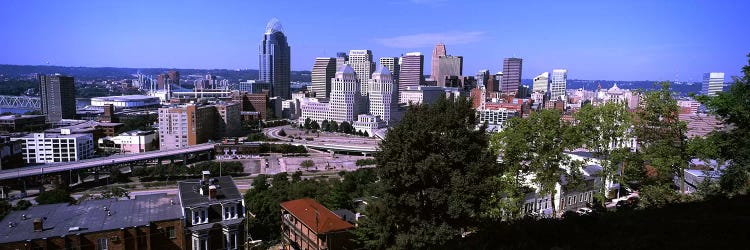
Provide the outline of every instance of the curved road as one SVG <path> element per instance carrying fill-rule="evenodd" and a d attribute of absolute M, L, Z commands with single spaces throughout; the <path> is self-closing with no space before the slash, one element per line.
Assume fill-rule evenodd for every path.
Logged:
<path fill-rule="evenodd" d="M 312 141 L 300 140 L 293 142 L 288 142 L 289 138 L 278 135 L 278 134 L 281 129 L 290 130 L 294 130 L 289 125 L 264 129 L 264 133 L 267 137 L 277 139 L 285 143 L 296 145 L 301 145 L 314 148 L 335 150 L 352 151 L 371 153 L 377 151 L 379 139 L 365 138 L 356 137 L 352 138 L 344 136 L 331 136 L 321 135 L 321 137 L 317 137 Z"/>

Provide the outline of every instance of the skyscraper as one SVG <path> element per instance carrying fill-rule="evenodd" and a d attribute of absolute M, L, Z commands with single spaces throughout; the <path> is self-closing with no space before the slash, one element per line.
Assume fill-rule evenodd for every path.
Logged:
<path fill-rule="evenodd" d="M 437 80 L 437 85 L 443 87 L 458 87 L 456 86 L 446 86 L 446 77 L 451 76 L 462 76 L 463 58 L 464 57 L 458 56 L 445 55 L 438 58 L 439 74 L 432 76 L 433 80 Z"/>
<path fill-rule="evenodd" d="M 348 63 L 349 58 L 346 52 L 338 52 L 336 58 L 336 64 L 335 71 L 341 68 L 343 65 Z"/>
<path fill-rule="evenodd" d="M 554 69 L 552 73 L 550 85 L 549 89 L 550 93 L 550 101 L 554 101 L 558 100 L 567 101 L 566 95 L 566 91 L 567 69 Z"/>
<path fill-rule="evenodd" d="M 324 57 L 317 57 L 312 69 L 311 76 L 311 90 L 317 98 L 328 98 L 330 93 L 331 85 L 331 79 L 335 76 L 336 70 L 336 58 Z"/>
<path fill-rule="evenodd" d="M 477 86 L 482 86 L 485 88 L 487 88 L 488 81 L 490 77 L 490 75 L 489 70 L 484 69 L 486 70 L 481 70 L 477 72 L 476 76 Z"/>
<path fill-rule="evenodd" d="M 549 82 L 549 72 L 544 72 L 537 76 L 533 79 L 533 92 L 545 92 L 545 94 L 548 90 Z"/>
<path fill-rule="evenodd" d="M 394 88 L 393 77 L 390 71 L 385 66 L 381 65 L 378 70 L 373 73 L 370 80 L 369 107 L 370 114 L 374 116 L 379 116 L 381 120 L 382 120 L 389 124 L 391 123 L 392 115 L 393 111 L 398 108 L 398 97 Z"/>
<path fill-rule="evenodd" d="M 57 122 L 63 119 L 76 119 L 76 108 L 75 93 L 74 78 L 57 74 L 53 75 L 46 75 L 38 74 L 39 85 L 39 89 L 41 96 L 41 111 L 44 116 L 45 115 L 47 123 L 52 123 Z"/>
<path fill-rule="evenodd" d="M 375 64 L 373 60 L 372 52 L 369 50 L 350 50 L 349 55 L 348 64 L 352 67 L 356 74 L 357 79 L 358 79 L 361 85 L 361 94 L 365 97 L 368 93 L 367 83 L 375 69 Z"/>
<path fill-rule="evenodd" d="M 379 59 L 380 65 L 387 68 L 391 73 L 394 83 L 397 83 L 400 70 L 399 58 L 397 57 L 383 57 Z"/>
<path fill-rule="evenodd" d="M 709 96 L 716 96 L 718 92 L 722 92 L 724 83 L 724 76 L 725 76 L 723 72 L 711 72 L 709 73 L 705 73 L 703 77 L 702 89 L 701 94 Z"/>
<path fill-rule="evenodd" d="M 447 54 L 446 48 L 444 44 L 440 43 L 439 43 L 437 44 L 436 44 L 433 50 L 431 61 L 431 69 L 430 76 L 433 80 L 437 80 L 437 78 L 441 75 L 440 71 L 439 62 L 439 58 L 442 56 L 446 56 Z"/>
<path fill-rule="evenodd" d="M 503 76 L 501 84 L 499 91 L 505 94 L 513 95 L 517 91 L 519 87 L 521 82 L 522 70 L 522 58 L 505 58 L 503 62 Z"/>
<path fill-rule="evenodd" d="M 353 122 L 359 113 L 360 108 L 359 105 L 362 98 L 360 91 L 360 86 L 354 70 L 351 66 L 345 64 L 336 72 L 334 80 L 332 79 L 328 114 L 331 120 L 341 123 L 342 121 Z"/>
<path fill-rule="evenodd" d="M 261 81 L 270 83 L 271 87 L 271 97 L 280 97 L 286 99 L 291 99 L 290 84 L 290 47 L 287 42 L 287 38 L 284 33 L 280 21 L 273 17 L 268 23 L 264 35 L 259 51 L 259 77 Z"/>
<path fill-rule="evenodd" d="M 399 95 L 409 87 L 415 88 L 424 82 L 423 67 L 424 61 L 424 57 L 421 53 L 417 52 L 406 53 L 406 54 L 400 58 L 400 68 L 398 84 L 398 89 Z M 399 98 L 399 103 L 405 103 L 405 98 L 404 100 L 401 95 Z"/>

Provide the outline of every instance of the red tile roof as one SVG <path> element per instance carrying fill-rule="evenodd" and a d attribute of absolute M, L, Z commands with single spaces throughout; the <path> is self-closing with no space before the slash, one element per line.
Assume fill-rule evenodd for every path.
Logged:
<path fill-rule="evenodd" d="M 330 232 L 345 230 L 353 228 L 353 225 L 341 219 L 334 213 L 311 198 L 304 198 L 302 199 L 294 200 L 281 203 L 282 208 L 288 211 L 292 215 L 298 219 L 317 234 L 324 234 Z M 316 210 L 317 212 L 317 224 L 316 221 Z"/>

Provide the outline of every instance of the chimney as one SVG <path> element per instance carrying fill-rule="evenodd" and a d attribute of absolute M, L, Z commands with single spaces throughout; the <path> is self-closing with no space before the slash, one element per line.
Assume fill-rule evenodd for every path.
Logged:
<path fill-rule="evenodd" d="M 210 176 L 210 171 L 202 171 L 202 181 L 203 179 L 204 183 L 208 183 L 208 180 Z"/>
<path fill-rule="evenodd" d="M 35 218 L 33 222 L 33 227 L 35 232 L 39 232 L 43 231 L 43 222 L 41 218 Z"/>
<path fill-rule="evenodd" d="M 215 200 L 217 196 L 217 189 L 215 185 L 210 185 L 209 188 L 209 193 L 208 191 L 209 196 L 209 200 Z"/>

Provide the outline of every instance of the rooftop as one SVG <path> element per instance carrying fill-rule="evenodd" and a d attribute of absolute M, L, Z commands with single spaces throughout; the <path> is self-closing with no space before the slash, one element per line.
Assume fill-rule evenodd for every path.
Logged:
<path fill-rule="evenodd" d="M 330 232 L 340 231 L 353 228 L 354 226 L 338 217 L 337 215 L 311 198 L 304 198 L 302 199 L 294 200 L 281 203 L 281 207 L 282 207 L 308 227 L 318 234 L 324 234 Z"/>
<path fill-rule="evenodd" d="M 0 222 L 0 243 L 5 243 L 52 237 L 58 237 L 70 234 L 86 233 L 147 225 L 151 222 L 181 219 L 182 213 L 181 207 L 176 197 L 165 194 L 153 194 L 151 195 L 137 196 L 133 199 L 127 200 L 108 199 L 104 200 L 87 200 L 78 205 L 62 204 L 56 204 L 33 206 L 24 211 L 13 211 Z M 33 220 L 40 217 L 43 221 L 43 231 L 35 232 L 33 226 Z M 109 210 L 110 214 L 108 217 L 105 207 Z M 24 213 L 27 219 L 23 219 Z M 12 227 L 8 226 L 12 222 Z"/>
<path fill-rule="evenodd" d="M 216 203 L 217 201 L 228 200 L 235 200 L 243 198 L 231 176 L 223 176 L 219 177 L 212 177 L 209 179 L 214 179 L 216 188 L 217 189 L 216 200 L 210 200 L 208 196 L 200 194 L 201 180 L 198 179 L 182 181 L 178 183 L 179 194 L 181 202 L 185 207 L 206 204 Z"/>
<path fill-rule="evenodd" d="M 3 115 L 5 116 L 0 116 L 0 120 L 12 120 L 28 118 L 44 117 L 44 115 Z"/>
<path fill-rule="evenodd" d="M 121 96 L 115 96 L 95 97 L 91 99 L 93 100 L 106 101 L 137 101 L 158 99 L 158 97 L 149 96 L 145 95 L 125 95 Z"/>

